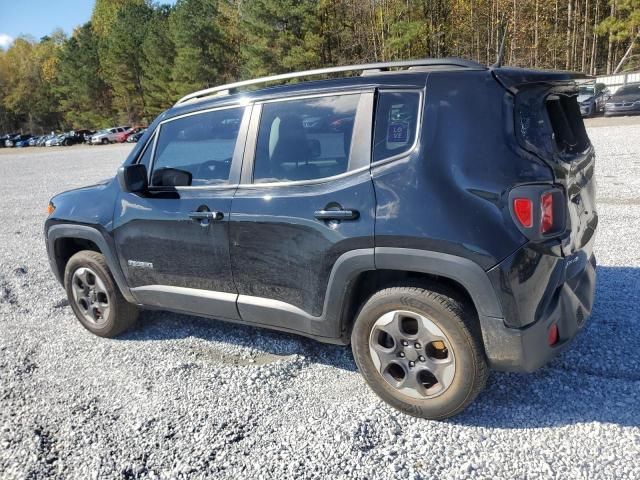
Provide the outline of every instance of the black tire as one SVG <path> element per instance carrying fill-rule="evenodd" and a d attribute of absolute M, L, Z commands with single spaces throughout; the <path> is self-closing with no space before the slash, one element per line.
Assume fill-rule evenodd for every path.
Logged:
<path fill-rule="evenodd" d="M 104 139 L 103 138 L 101 142 L 104 146 L 105 145 L 109 144 L 109 140 L 105 138 Z"/>
<path fill-rule="evenodd" d="M 126 300 L 115 283 L 107 265 L 104 257 L 101 253 L 86 250 L 78 252 L 69 259 L 65 268 L 64 279 L 64 285 L 70 305 L 81 324 L 89 331 L 101 337 L 112 338 L 133 327 L 136 323 L 139 312 L 137 307 Z M 72 289 L 72 280 L 75 272 L 82 267 L 88 268 L 98 276 L 106 288 L 106 293 L 108 298 L 109 310 L 108 315 L 101 322 L 99 326 L 86 319 L 74 297 Z"/>
<path fill-rule="evenodd" d="M 398 410 L 413 416 L 429 419 L 442 419 L 456 415 L 468 406 L 484 388 L 488 377 L 488 371 L 475 311 L 454 293 L 443 288 L 430 286 L 429 289 L 414 287 L 392 287 L 377 292 L 368 299 L 359 312 L 352 331 L 351 342 L 354 357 L 359 370 L 369 385 L 380 398 Z M 382 315 L 395 310 L 403 310 L 427 317 L 443 332 L 453 351 L 455 362 L 455 372 L 448 388 L 435 397 L 425 398 L 416 398 L 406 395 L 385 380 L 374 364 L 369 346 L 369 339 L 375 323 Z"/>

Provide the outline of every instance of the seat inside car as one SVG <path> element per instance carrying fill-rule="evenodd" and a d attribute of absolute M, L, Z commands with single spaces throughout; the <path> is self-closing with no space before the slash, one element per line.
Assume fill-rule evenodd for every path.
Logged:
<path fill-rule="evenodd" d="M 317 166 L 309 163 L 312 158 L 312 151 L 304 129 L 302 117 L 294 114 L 290 114 L 274 120 L 271 129 L 271 138 L 275 138 L 275 143 L 271 156 L 271 176 L 275 178 L 283 178 L 294 181 L 299 180 L 312 179 L 320 177 L 320 172 Z M 288 168 L 284 165 L 295 162 L 295 166 Z"/>

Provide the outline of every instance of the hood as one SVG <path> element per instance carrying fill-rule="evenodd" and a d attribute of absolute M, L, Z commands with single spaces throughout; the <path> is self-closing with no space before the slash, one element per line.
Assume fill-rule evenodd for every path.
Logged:
<path fill-rule="evenodd" d="M 115 177 L 104 179 L 92 184 L 67 190 L 54 195 L 51 199 L 55 204 L 55 201 L 60 199 L 64 197 L 69 197 L 73 196 L 78 193 L 83 192 L 87 192 L 93 190 L 101 190 L 105 188 L 113 181 L 114 181 Z"/>
<path fill-rule="evenodd" d="M 640 101 L 640 94 L 633 92 L 629 92 L 625 93 L 617 93 L 611 96 L 607 103 L 623 102 L 621 101 L 627 102 L 631 102 Z"/>

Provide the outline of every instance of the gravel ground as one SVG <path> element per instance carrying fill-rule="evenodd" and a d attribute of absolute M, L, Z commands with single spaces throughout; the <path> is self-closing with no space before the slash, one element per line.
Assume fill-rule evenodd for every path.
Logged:
<path fill-rule="evenodd" d="M 640 124 L 588 129 L 599 155 L 597 167 L 600 227 L 596 250 L 599 259 L 597 297 L 592 321 L 570 350 L 533 375 L 492 374 L 486 391 L 466 412 L 447 422 L 424 421 L 400 414 L 379 401 L 357 373 L 349 348 L 321 344 L 295 336 L 163 312 L 144 312 L 140 329 L 116 340 L 101 339 L 86 332 L 75 318 L 48 266 L 42 232 L 46 203 L 54 193 L 111 176 L 128 151 L 128 146 L 0 150 L 0 445 L 0 476 L 4 478 L 336 478 L 521 478 L 640 479 L 640 334 L 638 312 L 640 298 Z"/>

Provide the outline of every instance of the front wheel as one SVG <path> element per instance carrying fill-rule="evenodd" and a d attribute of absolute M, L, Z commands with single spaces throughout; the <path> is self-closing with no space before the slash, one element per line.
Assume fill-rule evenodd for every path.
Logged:
<path fill-rule="evenodd" d="M 138 315 L 138 310 L 135 305 L 128 303 L 121 293 L 111 275 L 103 255 L 94 251 L 81 251 L 72 256 L 66 265 L 64 279 L 64 284 L 71 307 L 79 321 L 86 329 L 99 336 L 111 338 L 116 336 L 132 327 L 136 322 Z"/>
<path fill-rule="evenodd" d="M 359 313 L 352 332 L 351 340 L 354 357 L 360 371 L 366 381 L 376 394 L 393 407 L 410 415 L 430 419 L 443 419 L 457 414 L 469 405 L 484 388 L 488 374 L 488 369 L 478 334 L 477 321 L 467 305 L 453 294 L 438 288 L 431 290 L 413 287 L 394 287 L 381 290 L 370 297 Z"/>

